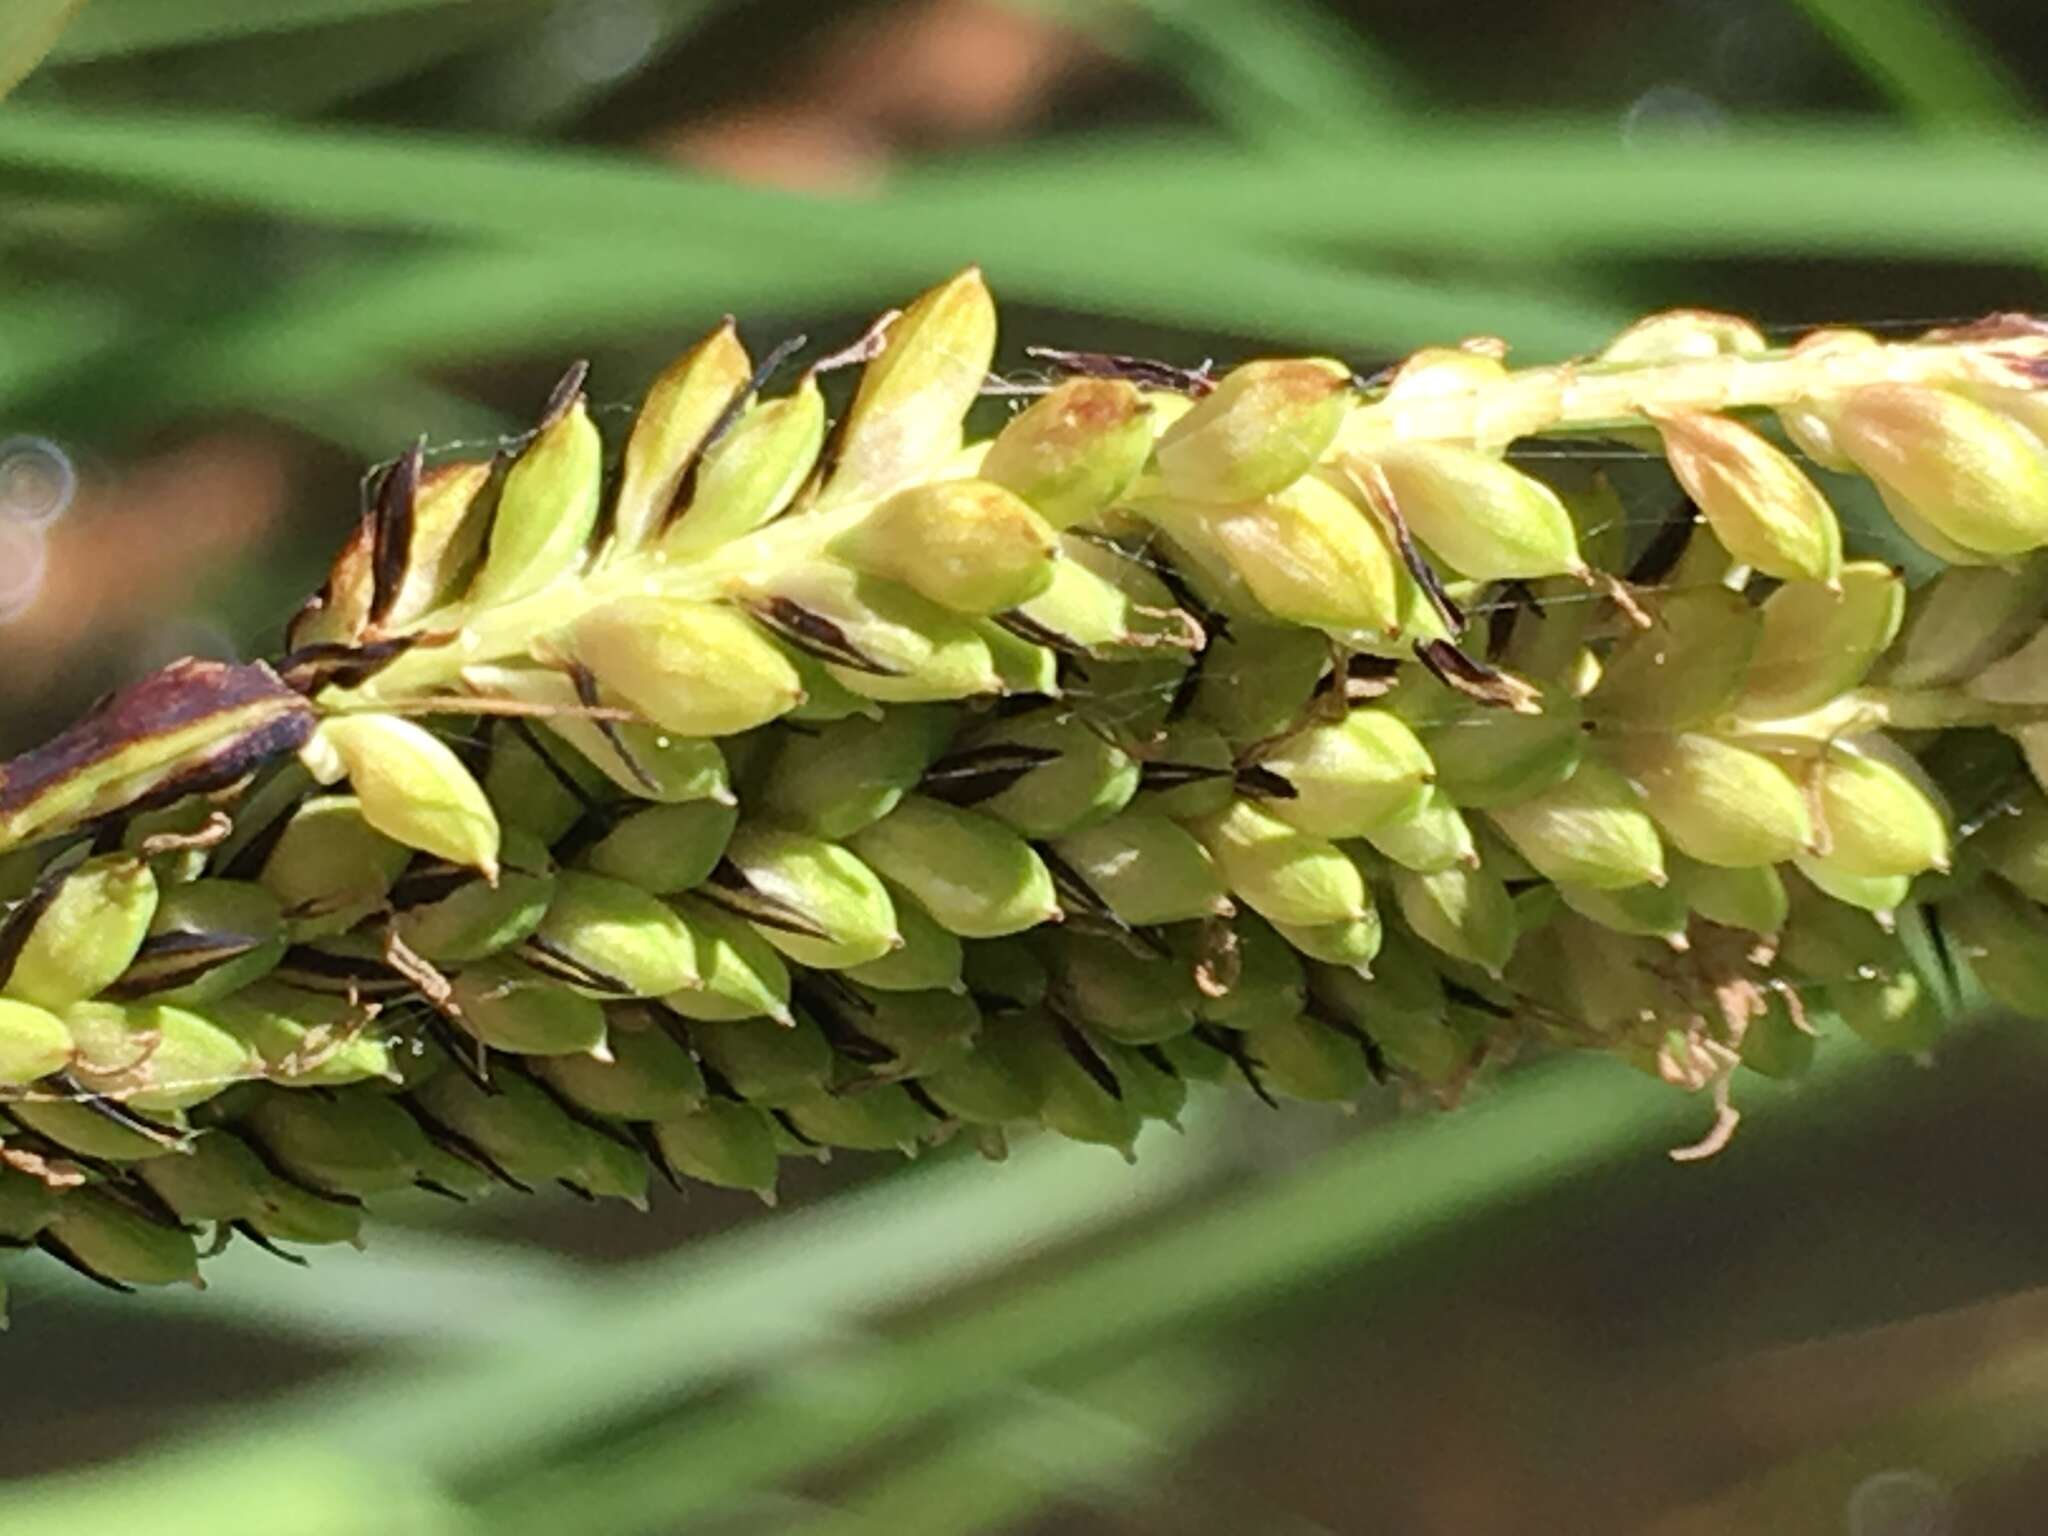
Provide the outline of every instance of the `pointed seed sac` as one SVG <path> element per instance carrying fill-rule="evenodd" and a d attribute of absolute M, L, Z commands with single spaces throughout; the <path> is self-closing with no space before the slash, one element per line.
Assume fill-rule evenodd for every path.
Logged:
<path fill-rule="evenodd" d="M 858 570 L 902 583 L 954 613 L 992 615 L 1028 602 L 1051 586 L 1058 545 L 1054 528 L 1017 495 L 987 480 L 948 480 L 908 487 L 885 500 L 831 546 L 832 553 Z"/>
<path fill-rule="evenodd" d="M 1962 395 L 1923 385 L 1888 383 L 1868 385 L 1850 394 L 1833 423 L 1837 447 L 1877 484 L 1896 513 L 1902 509 L 1962 549 L 1993 558 L 2024 554 L 2048 544 L 2048 453 L 2024 430 Z"/>
<path fill-rule="evenodd" d="M 1008 488 L 1034 507 L 1054 528 L 1062 530 L 1096 517 L 1124 494 L 1141 471 L 1153 448 L 1153 414 L 1135 387 L 1123 381 L 1079 377 L 1057 385 L 1007 424 L 991 445 L 980 471 L 983 478 Z"/>
<path fill-rule="evenodd" d="M 346 776 L 368 825 L 396 842 L 481 871 L 487 880 L 497 878 L 500 827 L 482 787 L 451 749 L 420 724 L 392 715 L 361 714 L 331 717 L 321 723 L 311 743 L 316 775 L 332 783 L 319 769 L 331 764 L 336 777 Z"/>
<path fill-rule="evenodd" d="M 890 814 L 849 838 L 849 848 L 882 875 L 909 891 L 941 926 L 964 938 L 992 938 L 1019 932 L 1056 918 L 1059 908 L 1050 872 L 1028 843 L 998 820 L 921 795 L 906 796 Z"/>
<path fill-rule="evenodd" d="M 1318 462 L 1334 440 L 1350 404 L 1350 370 L 1340 363 L 1321 359 L 1254 361 L 1230 371 L 1213 390 L 1163 432 L 1154 453 L 1158 469 L 1171 495 L 1207 502 L 1241 502 L 1271 495 L 1296 482 Z"/>
<path fill-rule="evenodd" d="M 1726 417 L 1698 411 L 1652 412 L 1674 475 L 1705 516 L 1717 539 L 1737 561 L 1782 580 L 1834 582 L 1841 562 L 1841 532 L 1835 513 L 1819 490 L 1791 458 L 1752 429 Z"/>
<path fill-rule="evenodd" d="M 742 612 L 719 605 L 650 597 L 625 598 L 585 614 L 574 627 L 574 653 L 605 688 L 657 726 L 686 737 L 712 737 L 745 731 L 785 714 L 801 701 L 803 691 L 795 666 Z"/>

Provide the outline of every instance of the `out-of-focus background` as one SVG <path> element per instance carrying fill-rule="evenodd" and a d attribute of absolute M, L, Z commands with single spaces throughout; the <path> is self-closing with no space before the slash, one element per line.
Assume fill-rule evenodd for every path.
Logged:
<path fill-rule="evenodd" d="M 1885 328 L 2048 304 L 2047 33 L 2024 4 L 1847 0 L 0 0 L 0 376 L 0 754 L 45 735 L 105 688 L 178 654 L 262 654 L 354 515 L 363 470 L 422 435 L 437 448 L 516 433 L 568 357 L 589 356 L 600 419 L 618 426 L 653 370 L 727 311 L 761 350 L 798 331 L 831 342 L 963 263 L 982 263 L 1005 306 L 1007 364 L 1030 342 L 1200 361 L 1305 346 L 1372 365 L 1420 343 L 1498 333 L 1530 360 L 1590 349 L 1637 311 L 1688 303 L 1744 311 L 1779 331 L 1839 320 Z M 244 1246 L 210 1267 L 211 1291 L 112 1298 L 27 1262 L 0 1353 L 0 1531 L 226 1536 L 1098 1533 L 2007 1533 L 2048 1527 L 2048 1049 L 1995 1021 L 1946 1041 L 1931 1064 L 1869 1059 L 1839 1041 L 1797 1090 L 1743 1083 L 1744 1130 L 1720 1157 L 1683 1167 L 1664 1155 L 1705 1129 L 1705 1107 L 1606 1061 L 1521 1069 L 1451 1114 L 1385 1101 L 1352 1116 L 1197 1101 L 1183 1137 L 1154 1128 L 1134 1168 L 1099 1150 L 1025 1144 L 1002 1166 L 955 1154 L 795 1169 L 778 1212 L 708 1189 L 638 1216 L 544 1199 L 460 1211 L 401 1209 L 366 1254 L 324 1252 L 302 1273 Z"/>

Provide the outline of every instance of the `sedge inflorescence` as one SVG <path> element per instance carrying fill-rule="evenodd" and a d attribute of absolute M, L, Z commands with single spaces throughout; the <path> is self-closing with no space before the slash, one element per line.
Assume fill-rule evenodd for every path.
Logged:
<path fill-rule="evenodd" d="M 991 1153 L 1027 1125 L 1129 1152 L 1144 1122 L 1176 1118 L 1191 1082 L 1232 1082 L 1265 1098 L 1349 1102 L 1387 1078 L 1448 1102 L 1485 1068 L 1532 1048 L 1592 1048 L 1727 1103 L 1736 1070 L 1796 1076 L 1830 1028 L 1922 1052 L 1970 989 L 2042 1018 L 2048 996 L 2048 331 L 2014 316 L 1895 343 L 1840 329 L 1776 348 L 1745 322 L 1699 311 L 1652 316 L 1580 363 L 1512 372 L 1495 343 L 1426 350 L 1369 381 L 1329 358 L 1256 360 L 1219 375 L 1072 353 L 988 441 L 966 439 L 996 348 L 992 300 L 969 271 L 774 393 L 728 323 L 657 380 L 622 447 L 608 456 L 573 371 L 517 449 L 485 461 L 396 461 L 274 666 L 177 663 L 0 771 L 0 1242 L 40 1245 L 109 1284 L 190 1279 L 207 1228 L 277 1248 L 357 1239 L 366 1198 L 416 1186 L 455 1196 L 550 1183 L 639 1202 L 656 1176 L 773 1192 L 780 1158 L 972 1137 Z M 1877 500 L 1935 573 L 1920 581 L 1844 542 L 1839 497 Z M 1619 477 L 1653 465 L 1670 515 L 1631 517 Z M 860 383 L 834 421 L 819 378 L 857 361 Z"/>

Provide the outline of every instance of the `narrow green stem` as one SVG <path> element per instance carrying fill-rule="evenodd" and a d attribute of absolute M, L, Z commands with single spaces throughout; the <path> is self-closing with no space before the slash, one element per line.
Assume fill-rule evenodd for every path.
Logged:
<path fill-rule="evenodd" d="M 1654 365 L 1569 363 L 1514 372 L 1496 381 L 1461 391 L 1378 400 L 1353 413 L 1339 436 L 1339 452 L 1366 452 L 1392 441 L 1458 441 L 1494 448 L 1517 437 L 1541 432 L 1602 431 L 1642 425 L 1651 413 L 1773 408 L 1809 398 L 1830 398 L 1865 385 L 1881 382 L 2012 384 L 2005 359 L 2048 356 L 2048 339 L 2016 336 L 1997 340 L 1995 352 L 1982 341 L 1792 349 L 1752 355 L 1726 355 Z"/>
<path fill-rule="evenodd" d="M 1807 739 L 1819 744 L 1836 737 L 1851 736 L 1877 730 L 1944 730 L 1982 728 L 2005 730 L 2048 722 L 2048 703 L 2003 703 L 1986 701 L 1956 687 L 1902 689 L 1868 686 L 1843 694 L 1816 711 L 1786 719 L 1733 721 L 1729 727 L 1734 734 Z"/>

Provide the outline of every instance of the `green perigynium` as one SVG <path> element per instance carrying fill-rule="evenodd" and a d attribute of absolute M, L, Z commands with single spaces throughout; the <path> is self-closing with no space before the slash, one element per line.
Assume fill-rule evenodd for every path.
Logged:
<path fill-rule="evenodd" d="M 1129 1152 L 1147 1120 L 1176 1120 L 1191 1082 L 1237 1082 L 1271 1098 L 1348 1102 L 1388 1077 L 1444 1100 L 1518 1049 L 1595 1048 L 1686 1088 L 1804 1072 L 1830 1026 L 1916 1054 L 1938 1045 L 1950 983 L 1900 938 L 1903 905 L 2007 1008 L 2048 1018 L 2048 685 L 2048 460 L 2040 436 L 2048 336 L 1998 321 L 1901 344 L 1835 331 L 1777 350 L 1744 321 L 1694 310 L 1649 317 L 1584 363 L 1511 371 L 1491 348 L 1426 349 L 1376 384 L 1327 359 L 1265 359 L 1213 378 L 1087 356 L 976 443 L 969 422 L 995 353 L 995 308 L 970 270 L 875 331 L 850 402 L 813 368 L 776 390 L 724 325 L 655 382 L 612 471 L 573 370 L 521 451 L 500 463 L 396 461 L 275 667 L 177 663 L 0 772 L 0 1241 L 37 1244 L 110 1285 L 190 1279 L 206 1225 L 278 1245 L 355 1241 L 364 1197 L 418 1185 L 466 1198 L 497 1184 L 642 1200 L 652 1171 L 773 1195 L 779 1159 L 828 1147 L 914 1150 L 968 1125 L 985 1148 L 1026 1124 Z M 1659 532 L 1570 456 L 1524 456 L 1514 445 L 1582 435 L 1662 444 L 1686 513 Z M 1919 587 L 1855 547 L 1805 460 L 1870 479 L 1902 529 L 1948 567 Z"/>

